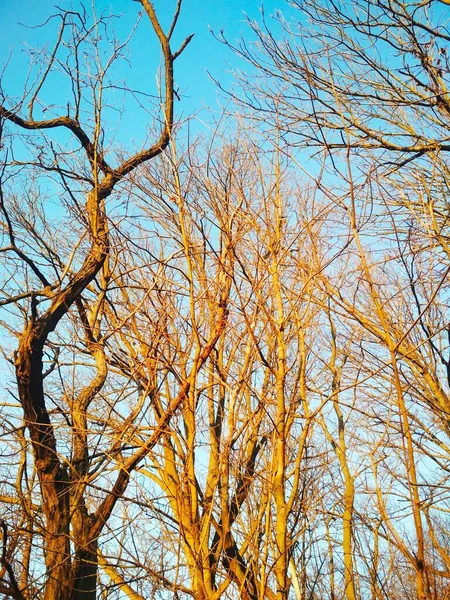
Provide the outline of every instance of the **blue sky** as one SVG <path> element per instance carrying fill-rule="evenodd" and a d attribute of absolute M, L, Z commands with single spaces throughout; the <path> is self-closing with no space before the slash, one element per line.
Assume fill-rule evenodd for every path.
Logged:
<path fill-rule="evenodd" d="M 208 71 L 226 87 L 230 86 L 233 78 L 230 71 L 241 66 L 237 57 L 222 44 L 215 40 L 211 32 L 223 30 L 229 40 L 234 41 L 242 35 L 248 39 L 252 36 L 245 19 L 247 14 L 251 19 L 259 19 L 261 0 L 185 0 L 177 28 L 179 41 L 191 33 L 195 34 L 194 39 L 176 64 L 176 81 L 183 99 L 176 106 L 177 112 L 185 117 L 200 111 L 199 119 L 207 119 L 207 111 L 201 108 L 207 106 L 219 111 L 218 90 L 208 75 Z M 3 90 L 5 94 L 13 96 L 21 92 L 29 64 L 28 47 L 40 47 L 54 41 L 58 25 L 55 19 L 43 28 L 33 29 L 26 27 L 44 22 L 48 16 L 55 13 L 55 0 L 27 0 L 17 3 L 0 0 L 2 7 L 0 14 L 0 65 L 4 64 L 9 54 L 12 52 L 9 66 L 4 77 Z M 120 75 L 130 86 L 146 84 L 141 88 L 150 91 L 155 81 L 155 70 L 158 65 L 159 53 L 147 22 L 142 22 L 130 48 L 129 65 L 123 65 Z M 117 38 L 123 39 L 131 29 L 141 6 L 132 0 L 96 0 L 95 5 L 98 14 L 112 11 L 120 17 L 114 21 Z M 154 0 L 154 4 L 163 23 L 168 23 L 176 0 Z M 265 0 L 264 7 L 267 15 L 272 14 L 276 8 L 285 9 L 287 4 L 285 0 Z M 79 9 L 79 2 L 62 0 L 56 5 L 65 9 Z M 56 86 L 50 80 L 47 89 L 42 92 L 50 98 Z M 66 106 L 62 96 L 59 106 Z M 90 12 L 90 4 L 86 4 L 87 11 Z"/>

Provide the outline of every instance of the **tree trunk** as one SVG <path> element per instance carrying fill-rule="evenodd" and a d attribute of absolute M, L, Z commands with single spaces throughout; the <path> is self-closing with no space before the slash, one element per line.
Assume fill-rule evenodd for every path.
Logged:
<path fill-rule="evenodd" d="M 97 545 L 97 541 L 93 539 L 86 548 L 77 550 L 75 554 L 73 567 L 74 577 L 73 591 L 70 600 L 96 600 L 97 578 L 98 566 Z"/>

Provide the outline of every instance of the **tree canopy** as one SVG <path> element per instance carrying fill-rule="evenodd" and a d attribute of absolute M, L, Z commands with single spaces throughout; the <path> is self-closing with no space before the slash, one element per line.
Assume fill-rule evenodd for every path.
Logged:
<path fill-rule="evenodd" d="M 0 86 L 0 312 L 3 382 L 0 395 L 0 596 L 17 600 L 228 599 L 257 600 L 441 600 L 450 597 L 449 491 L 450 447 L 449 201 L 449 8 L 437 1 L 360 0 L 342 4 L 329 0 L 292 0 L 288 11 L 263 12 L 239 42 L 220 32 L 217 52 L 231 48 L 242 61 L 221 119 L 195 137 L 178 113 L 177 58 L 188 55 L 193 32 L 183 30 L 189 0 L 174 2 L 170 23 L 162 20 L 158 1 L 139 0 L 141 10 L 128 37 L 117 39 L 112 15 L 82 8 L 56 12 L 47 23 L 55 25 L 55 41 L 32 52 L 30 73 L 20 97 L 8 93 L 6 74 Z M 133 64 L 132 43 L 137 28 L 146 28 L 158 83 L 135 89 L 118 77 L 118 64 Z M 139 141 L 119 128 L 126 109 L 138 119 Z"/>

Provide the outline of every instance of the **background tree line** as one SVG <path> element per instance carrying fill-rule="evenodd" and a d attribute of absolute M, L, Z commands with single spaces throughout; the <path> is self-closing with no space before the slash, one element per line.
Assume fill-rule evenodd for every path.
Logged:
<path fill-rule="evenodd" d="M 117 40 L 109 16 L 70 11 L 57 13 L 56 42 L 36 53 L 21 98 L 8 96 L 5 84 L 0 87 L 1 172 L 0 177 L 3 380 L 1 396 L 0 595 L 14 599 L 77 600 L 170 598 L 268 600 L 450 599 L 449 484 L 450 373 L 448 176 L 449 124 L 448 8 L 441 2 L 359 1 L 342 5 L 327 0 L 294 1 L 292 17 L 263 15 L 247 40 L 220 39 L 247 62 L 231 94 L 238 117 L 229 109 L 210 135 L 194 140 L 175 117 L 176 61 L 192 37 L 175 44 L 176 29 L 184 29 L 181 2 L 174 4 L 171 24 L 161 24 L 157 3 L 141 0 L 142 24 L 159 44 L 162 65 L 157 92 L 121 88 L 126 104 L 135 102 L 149 114 L 145 146 L 115 140 L 115 70 L 127 56 L 129 39 Z"/>

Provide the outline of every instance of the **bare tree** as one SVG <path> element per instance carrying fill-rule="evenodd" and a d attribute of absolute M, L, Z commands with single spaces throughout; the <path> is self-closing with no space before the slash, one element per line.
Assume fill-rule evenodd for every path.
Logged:
<path fill-rule="evenodd" d="M 163 68 L 160 112 L 155 115 L 159 123 L 154 141 L 133 154 L 117 160 L 107 146 L 105 115 L 108 111 L 109 74 L 127 44 L 108 37 L 108 17 L 101 16 L 90 21 L 85 12 L 60 12 L 52 18 L 61 22 L 55 45 L 39 55 L 40 68 L 34 80 L 25 83 L 23 97 L 17 101 L 3 96 L 0 108 L 0 129 L 2 136 L 1 204 L 4 265 L 2 271 L 4 278 L 2 304 L 9 311 L 3 324 L 17 339 L 14 361 L 19 402 L 31 444 L 36 475 L 26 468 L 17 484 L 24 516 L 19 527 L 27 531 L 31 541 L 17 545 L 22 564 L 10 562 L 15 536 L 9 533 L 11 522 L 3 524 L 2 592 L 14 598 L 41 597 L 49 600 L 97 597 L 98 541 L 120 497 L 125 493 L 131 473 L 161 433 L 150 435 L 147 446 L 128 458 L 116 471 L 114 480 L 93 498 L 90 489 L 96 479 L 97 463 L 102 454 L 87 423 L 107 398 L 109 368 L 105 354 L 106 332 L 103 328 L 105 305 L 114 272 L 107 202 L 135 168 L 159 155 L 168 146 L 174 123 L 174 63 L 191 38 L 187 38 L 178 50 L 172 50 L 171 41 L 181 8 L 178 1 L 168 33 L 164 33 L 151 1 L 142 0 L 141 5 L 160 46 Z M 62 87 L 68 77 L 69 97 L 56 97 L 53 105 L 45 105 L 46 89 L 53 76 Z M 65 363 L 68 353 L 87 366 L 73 369 L 79 379 L 74 388 L 67 384 Z M 45 563 L 45 574 L 29 563 L 30 548 L 37 545 Z M 75 315 L 80 334 L 68 345 L 65 336 Z M 56 193 L 62 201 L 52 217 L 50 204 Z M 100 41 L 104 34 L 111 43 L 107 55 Z M 176 401 L 161 419 L 169 420 L 177 406 Z M 18 458 L 21 465 L 27 458 L 23 445 Z M 56 389 L 53 375 L 60 377 L 61 385 Z M 33 503 L 40 507 L 37 512 L 28 512 Z"/>
<path fill-rule="evenodd" d="M 141 546 L 124 548 L 128 561 L 145 580 L 159 581 L 162 588 L 197 598 L 286 598 L 305 583 L 310 559 L 300 546 L 313 534 L 306 524 L 317 476 L 324 468 L 313 438 L 316 417 L 328 397 L 308 399 L 307 385 L 318 389 L 322 368 L 309 362 L 308 355 L 317 342 L 314 320 L 321 312 L 310 299 L 316 266 L 307 263 L 309 237 L 317 235 L 322 221 L 312 208 L 310 213 L 298 184 L 289 181 L 289 167 L 261 153 L 251 140 L 241 138 L 207 154 L 202 147 L 189 149 L 184 156 L 177 157 L 175 149 L 145 169 L 145 179 L 136 183 L 135 214 L 141 215 L 129 234 L 132 243 L 123 255 L 123 275 L 107 319 L 119 333 L 111 347 L 114 366 L 137 381 L 149 398 L 138 407 L 146 420 L 135 419 L 128 444 L 144 444 L 146 428 L 156 425 L 188 381 L 189 387 L 182 405 L 146 458 L 139 484 L 141 501 L 157 513 L 151 534 L 146 529 L 147 514 L 143 511 L 134 523 L 142 533 L 144 547 L 157 540 L 165 551 L 155 559 L 153 549 L 143 562 Z M 298 216 L 288 224 L 289 209 Z M 121 578 L 126 576 L 123 566 L 117 565 Z M 128 328 L 117 327 L 126 318 Z M 306 572 L 296 573 L 302 563 Z M 136 307 L 130 319 L 130 306 Z"/>
<path fill-rule="evenodd" d="M 273 28 L 264 12 L 260 23 L 250 23 L 257 40 L 253 43 L 228 44 L 254 69 L 247 75 L 237 75 L 243 86 L 235 94 L 240 106 L 245 105 L 263 130 L 281 131 L 290 145 L 298 150 L 296 161 L 319 192 L 336 206 L 334 238 L 345 259 L 338 270 L 336 262 L 323 281 L 334 315 L 341 323 L 336 335 L 348 340 L 348 349 L 359 347 L 359 353 L 354 355 L 355 364 L 379 385 L 378 393 L 397 414 L 383 418 L 388 433 L 399 439 L 404 469 L 399 470 L 391 484 L 406 486 L 414 551 L 395 524 L 378 473 L 384 458 L 372 456 L 378 510 L 383 527 L 414 574 L 417 598 L 439 597 L 448 576 L 445 559 L 424 506 L 438 512 L 444 508 L 429 487 L 431 480 L 421 465 L 428 460 L 439 462 L 436 488 L 445 497 L 447 472 L 440 459 L 448 453 L 449 391 L 448 369 L 449 353 L 446 301 L 448 290 L 448 207 L 446 185 L 448 178 L 448 32 L 447 8 L 436 2 L 366 1 L 343 4 L 318 0 L 290 3 L 294 9 L 286 18 L 277 12 Z M 354 551 L 347 567 L 347 598 L 355 597 Z M 338 457 L 345 456 L 345 442 L 336 445 Z M 352 489 L 352 476 L 343 477 L 348 490 Z M 442 558 L 441 567 L 432 564 L 437 552 Z M 385 438 L 378 448 L 391 447 Z M 353 406 L 363 411 L 360 401 Z M 445 578 L 437 584 L 435 575 Z"/>

